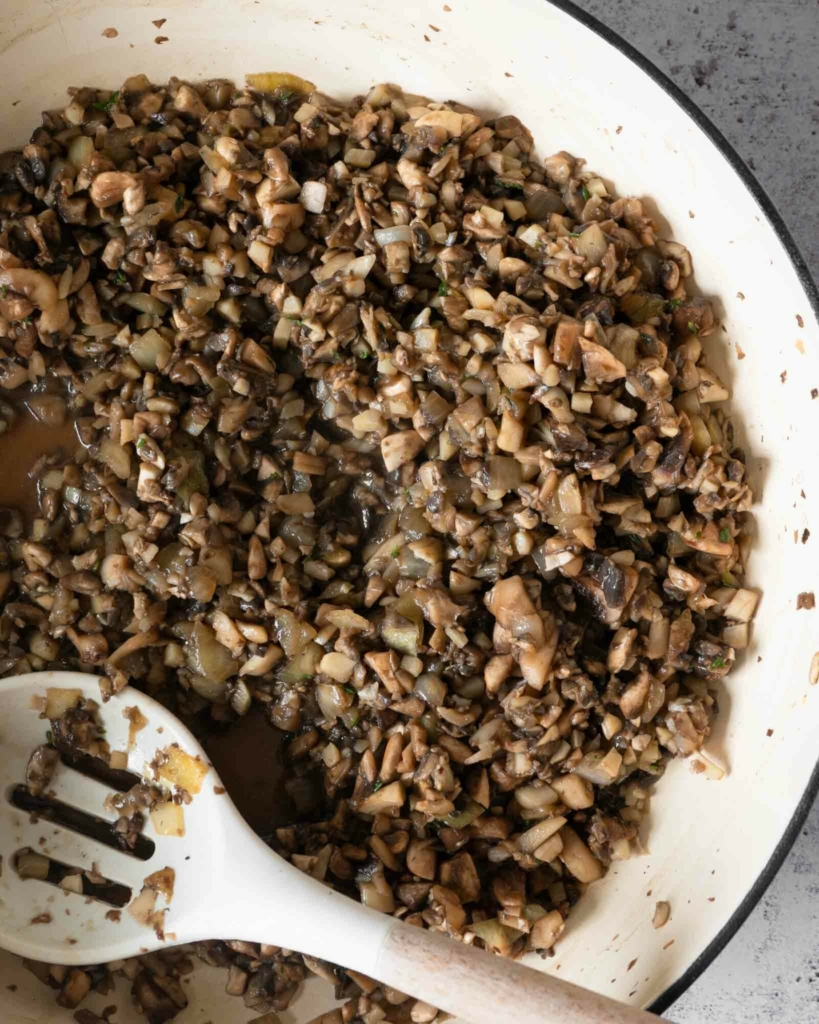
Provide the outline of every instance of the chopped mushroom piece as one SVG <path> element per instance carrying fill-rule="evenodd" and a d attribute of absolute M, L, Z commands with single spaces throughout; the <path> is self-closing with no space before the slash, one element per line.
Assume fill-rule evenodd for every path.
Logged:
<path fill-rule="evenodd" d="M 581 336 L 578 340 L 581 349 L 584 374 L 586 378 L 596 384 L 609 383 L 625 377 L 627 371 L 623 363 L 604 347 Z"/>
<path fill-rule="evenodd" d="M 571 827 L 565 826 L 560 833 L 563 844 L 563 848 L 560 854 L 560 858 L 570 873 L 580 882 L 589 883 L 597 880 L 602 877 L 603 871 L 600 861 L 595 858 L 588 847 Z"/>
<path fill-rule="evenodd" d="M 652 924 L 655 929 L 660 929 L 667 923 L 670 918 L 671 907 L 669 902 L 665 901 L 657 901 L 652 921 Z"/>
<path fill-rule="evenodd" d="M 423 437 L 414 430 L 407 430 L 388 435 L 381 442 L 381 452 L 386 470 L 390 472 L 410 461 L 421 451 L 425 443 Z"/>

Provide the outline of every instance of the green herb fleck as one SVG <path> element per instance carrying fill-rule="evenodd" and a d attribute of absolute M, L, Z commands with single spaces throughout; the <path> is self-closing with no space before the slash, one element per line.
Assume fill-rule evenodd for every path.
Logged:
<path fill-rule="evenodd" d="M 439 284 L 437 293 L 439 297 L 446 297 L 449 293 L 449 287 L 445 281 L 441 281 Z"/>
<path fill-rule="evenodd" d="M 583 197 L 584 201 L 588 202 L 591 196 L 589 191 L 585 184 L 581 187 L 581 193 Z"/>
<path fill-rule="evenodd" d="M 278 93 L 278 98 L 281 103 L 287 103 L 298 94 L 293 90 L 288 90 L 281 88 Z"/>
<path fill-rule="evenodd" d="M 355 696 L 357 692 L 355 688 L 351 685 L 346 685 L 342 688 L 348 693 Z"/>
<path fill-rule="evenodd" d="M 176 212 L 181 212 L 184 207 L 185 199 L 183 195 L 179 194 L 175 201 L 175 208 Z"/>
<path fill-rule="evenodd" d="M 31 324 L 32 320 L 32 319 L 31 315 L 27 315 L 21 322 L 22 324 L 27 326 L 27 325 Z"/>
<path fill-rule="evenodd" d="M 727 543 L 731 541 L 731 536 L 729 528 L 725 527 L 719 531 L 719 540 L 723 543 Z"/>
<path fill-rule="evenodd" d="M 364 359 L 369 359 L 371 354 L 370 351 L 366 349 L 361 349 L 358 353 L 359 358 Z"/>
<path fill-rule="evenodd" d="M 124 272 L 119 269 L 114 276 L 114 283 L 119 286 L 123 285 L 127 282 L 127 278 Z"/>
<path fill-rule="evenodd" d="M 699 540 L 702 536 L 702 532 L 701 530 L 697 530 L 695 534 L 695 538 Z"/>
<path fill-rule="evenodd" d="M 687 324 L 688 333 L 693 334 L 699 334 L 699 329 L 698 325 L 690 321 Z"/>
<path fill-rule="evenodd" d="M 404 487 L 403 490 L 404 496 L 409 500 L 411 500 L 412 496 L 409 487 Z"/>
<path fill-rule="evenodd" d="M 120 91 L 114 91 L 107 101 L 97 101 L 91 104 L 92 108 L 104 112 L 109 112 L 118 102 L 120 95 Z"/>
<path fill-rule="evenodd" d="M 683 300 L 679 298 L 678 299 L 668 300 L 665 304 L 665 312 L 670 313 L 674 311 L 678 306 L 682 304 Z"/>
<path fill-rule="evenodd" d="M 715 656 L 711 661 L 711 667 L 716 669 L 725 668 L 727 663 L 722 656 Z"/>
<path fill-rule="evenodd" d="M 148 441 L 145 435 L 140 435 L 136 443 L 136 448 L 137 452 L 140 452 L 148 447 Z"/>
<path fill-rule="evenodd" d="M 384 784 L 382 780 L 378 780 L 373 787 L 372 793 L 376 792 L 382 788 Z"/>
<path fill-rule="evenodd" d="M 574 238 L 579 238 L 581 234 L 580 232 L 570 232 L 569 231 L 568 236 Z"/>
<path fill-rule="evenodd" d="M 2 295 L 2 299 L 6 299 L 8 292 L 7 286 L 3 285 L 1 290 L 0 293 Z"/>
<path fill-rule="evenodd" d="M 46 739 L 48 744 L 53 744 L 54 736 L 53 738 L 53 733 L 51 729 L 46 731 Z"/>
<path fill-rule="evenodd" d="M 726 571 L 721 574 L 721 579 L 724 586 L 734 588 L 738 588 L 738 583 L 734 576 L 729 572 Z"/>
<path fill-rule="evenodd" d="M 399 547 L 396 547 L 392 549 L 391 554 L 391 558 L 395 559 L 399 556 L 400 551 Z"/>

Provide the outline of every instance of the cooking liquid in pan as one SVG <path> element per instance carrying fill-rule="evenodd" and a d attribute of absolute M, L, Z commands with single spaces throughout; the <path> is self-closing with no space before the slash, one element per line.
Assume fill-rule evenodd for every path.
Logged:
<path fill-rule="evenodd" d="M 61 453 L 69 460 L 80 447 L 80 442 L 65 400 L 58 392 L 51 390 L 44 392 L 29 392 L 23 395 L 15 393 L 4 397 L 0 416 L 7 427 L 0 435 L 0 507 L 15 509 L 22 513 L 27 533 L 31 520 L 40 515 L 37 479 L 41 470 L 43 457 Z"/>

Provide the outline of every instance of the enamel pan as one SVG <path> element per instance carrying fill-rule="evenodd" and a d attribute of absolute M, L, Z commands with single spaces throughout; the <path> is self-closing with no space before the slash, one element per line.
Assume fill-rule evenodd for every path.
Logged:
<path fill-rule="evenodd" d="M 412 0 L 407 3 L 367 0 L 196 0 L 4 0 L 0 31 L 0 124 L 4 146 L 25 142 L 42 109 L 64 104 L 68 85 L 116 86 L 128 75 L 143 72 L 159 83 L 174 75 L 185 78 L 230 77 L 241 81 L 246 72 L 286 70 L 305 76 L 333 95 L 351 96 L 380 81 L 395 81 L 411 92 L 464 102 L 485 111 L 517 114 L 533 132 L 541 155 L 564 149 L 583 158 L 619 192 L 647 198 L 667 231 L 692 251 L 698 290 L 716 298 L 724 329 L 708 340 L 712 364 L 732 388 L 734 419 L 757 495 L 756 538 L 748 578 L 763 592 L 751 644 L 720 694 L 721 713 L 708 750 L 728 772 L 719 782 L 693 775 L 685 763 L 674 764 L 658 786 L 645 836 L 645 854 L 618 865 L 582 899 L 546 969 L 612 996 L 663 1011 L 700 974 L 739 928 L 781 865 L 816 795 L 819 689 L 809 685 L 810 662 L 819 648 L 819 610 L 797 609 L 797 595 L 819 589 L 819 402 L 819 295 L 785 225 L 758 182 L 724 138 L 687 97 L 634 48 L 567 1 Z M 0 961 L 0 1001 L 6 1019 L 70 1020 L 53 1006 L 54 995 L 8 956 Z M 194 981 L 183 1024 L 247 1020 L 242 1002 L 223 996 L 224 976 L 204 970 Z M 288 1019 L 301 1024 L 330 1005 L 328 990 L 312 983 Z M 658 899 L 671 902 L 671 920 L 659 931 L 650 924 Z"/>

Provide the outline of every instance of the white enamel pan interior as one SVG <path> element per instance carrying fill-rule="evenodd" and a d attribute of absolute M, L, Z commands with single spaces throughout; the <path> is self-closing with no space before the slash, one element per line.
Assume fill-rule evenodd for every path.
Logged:
<path fill-rule="evenodd" d="M 797 594 L 819 588 L 819 401 L 810 392 L 819 386 L 819 333 L 816 290 L 780 219 L 748 171 L 705 119 L 639 54 L 566 3 L 415 0 L 411 3 L 353 0 L 336 5 L 318 0 L 107 0 L 3 0 L 0 22 L 0 139 L 4 147 L 25 142 L 42 109 L 63 104 L 67 85 L 118 86 L 126 75 L 143 72 L 159 83 L 171 75 L 194 79 L 279 69 L 299 73 L 334 95 L 351 96 L 384 79 L 430 97 L 463 101 L 485 111 L 516 114 L 531 128 L 542 156 L 563 148 L 583 157 L 622 193 L 654 200 L 674 237 L 691 248 L 699 288 L 720 301 L 725 329 L 711 340 L 716 362 L 732 385 L 735 416 L 759 499 L 755 510 L 758 534 L 749 577 L 763 592 L 751 648 L 726 684 L 711 752 L 731 770 L 725 779 L 710 783 L 677 763 L 660 783 L 652 811 L 646 855 L 619 865 L 581 901 L 547 970 L 623 1000 L 662 1009 L 702 970 L 744 919 L 785 856 L 816 790 L 819 689 L 809 687 L 810 661 L 819 647 L 819 611 L 797 610 Z M 13 1022 L 69 1020 L 71 1015 L 54 1007 L 52 995 L 8 956 L 0 961 L 0 1017 Z M 243 1021 L 250 1016 L 239 1001 L 222 996 L 223 975 L 205 970 L 194 978 L 184 1024 Z M 329 991 L 315 985 L 284 1019 L 300 1024 L 331 1004 Z M 650 925 L 656 900 L 671 902 L 671 921 L 658 932 Z M 129 1021 L 127 998 L 119 997 L 118 1022 Z"/>

